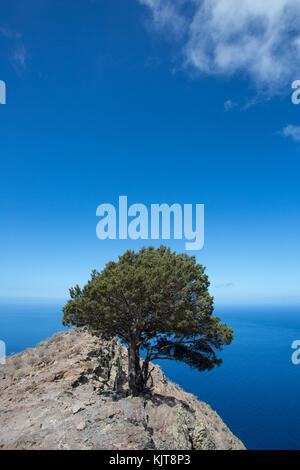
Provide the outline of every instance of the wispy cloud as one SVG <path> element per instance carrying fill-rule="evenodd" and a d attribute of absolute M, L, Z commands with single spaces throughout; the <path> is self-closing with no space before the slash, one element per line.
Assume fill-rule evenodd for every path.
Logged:
<path fill-rule="evenodd" d="M 174 33 L 177 37 L 183 34 L 187 27 L 187 22 L 185 17 L 180 12 L 178 8 L 182 2 L 181 0 L 139 0 L 140 3 L 149 7 L 152 11 L 153 15 L 153 19 L 155 27 L 162 30 L 165 29 L 169 30 Z"/>
<path fill-rule="evenodd" d="M 229 99 L 230 100 L 225 101 L 224 106 L 224 110 L 227 111 L 228 111 L 237 106 L 237 104 L 233 102 L 233 101 Z"/>
<path fill-rule="evenodd" d="M 228 283 L 223 283 L 217 284 L 216 283 L 215 288 L 227 288 L 232 287 L 235 285 L 231 282 L 226 282 Z"/>
<path fill-rule="evenodd" d="M 16 31 L 9 29 L 11 28 L 1 27 L 0 25 L 0 35 L 6 38 L 7 39 L 20 39 L 21 37 L 20 33 L 14 32 Z"/>
<path fill-rule="evenodd" d="M 192 69 L 200 74 L 233 76 L 239 73 L 249 78 L 258 90 L 273 95 L 281 92 L 293 80 L 299 77 L 300 41 L 300 0 L 171 0 L 138 0 L 142 4 L 146 5 L 152 10 L 154 27 L 162 29 L 167 29 L 173 32 L 172 38 L 180 41 L 184 67 Z"/>
<path fill-rule="evenodd" d="M 24 44 L 22 38 L 21 34 L 9 28 L 4 27 L 0 27 L 0 36 L 1 36 L 12 43 L 12 48 L 11 53 L 9 58 L 14 68 L 17 73 L 22 73 L 26 69 L 27 63 L 27 52 Z"/>
<path fill-rule="evenodd" d="M 27 52 L 23 43 L 21 43 L 16 45 L 13 51 L 11 58 L 12 63 L 16 71 L 20 73 L 26 69 Z"/>
<path fill-rule="evenodd" d="M 299 142 L 300 142 L 300 126 L 290 125 L 289 125 L 285 127 L 282 132 L 283 136 L 287 137 L 291 137 L 294 141 Z"/>

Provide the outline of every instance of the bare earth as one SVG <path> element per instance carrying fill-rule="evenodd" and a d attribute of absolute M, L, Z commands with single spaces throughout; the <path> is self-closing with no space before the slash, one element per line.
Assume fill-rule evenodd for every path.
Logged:
<path fill-rule="evenodd" d="M 90 335 L 86 330 L 75 328 L 67 332 L 58 333 L 38 346 L 7 358 L 7 365 L 0 365 L 0 449 L 90 449 L 131 450 L 193 450 L 227 449 L 238 450 L 245 448 L 241 441 L 233 435 L 218 415 L 206 404 L 197 400 L 195 396 L 184 392 L 180 387 L 167 379 L 158 366 L 154 366 L 153 376 L 154 386 L 152 394 L 136 398 L 127 396 L 126 371 L 127 367 L 127 350 L 116 340 L 103 340 Z"/>

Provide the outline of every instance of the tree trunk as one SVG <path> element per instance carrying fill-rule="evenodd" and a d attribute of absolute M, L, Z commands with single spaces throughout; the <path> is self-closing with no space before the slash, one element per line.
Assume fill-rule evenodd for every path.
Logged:
<path fill-rule="evenodd" d="M 144 389 L 144 385 L 143 374 L 140 365 L 140 357 L 138 349 L 134 344 L 130 344 L 128 350 L 128 383 L 130 391 L 133 396 L 137 396 L 141 394 Z"/>

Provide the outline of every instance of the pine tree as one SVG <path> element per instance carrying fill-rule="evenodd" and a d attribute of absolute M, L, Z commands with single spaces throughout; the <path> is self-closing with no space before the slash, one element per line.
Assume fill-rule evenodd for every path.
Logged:
<path fill-rule="evenodd" d="M 181 361 L 200 371 L 209 370 L 222 362 L 216 355 L 216 350 L 222 350 L 222 346 L 231 342 L 233 338 L 233 330 L 213 315 L 213 298 L 208 292 L 209 282 L 204 267 L 196 262 L 195 257 L 173 252 L 168 248 L 162 246 L 157 249 L 152 247 L 142 248 L 138 253 L 129 250 L 119 257 L 119 262 L 109 262 L 101 272 L 93 271 L 89 282 L 81 289 L 78 285 L 70 289 L 71 298 L 63 309 L 63 325 L 88 326 L 94 333 L 115 336 L 128 346 L 128 384 L 132 395 L 140 395 L 147 387 L 151 374 L 149 362 L 156 359 L 167 359 Z M 140 361 L 140 355 L 143 351 L 144 360 Z"/>

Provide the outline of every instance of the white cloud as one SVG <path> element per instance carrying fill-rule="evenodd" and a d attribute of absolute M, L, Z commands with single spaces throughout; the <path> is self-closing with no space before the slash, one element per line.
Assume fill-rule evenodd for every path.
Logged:
<path fill-rule="evenodd" d="M 291 125 L 287 125 L 283 130 L 283 135 L 287 137 L 291 137 L 294 140 L 298 142 L 300 142 L 300 126 Z"/>
<path fill-rule="evenodd" d="M 138 0 L 152 9 L 155 26 L 161 29 L 167 28 L 174 33 L 173 38 L 180 39 L 184 65 L 204 74 L 233 76 L 238 73 L 248 76 L 259 90 L 264 90 L 272 94 L 280 92 L 292 81 L 299 78 L 300 44 L 300 0 L 171 0 Z"/>

